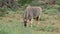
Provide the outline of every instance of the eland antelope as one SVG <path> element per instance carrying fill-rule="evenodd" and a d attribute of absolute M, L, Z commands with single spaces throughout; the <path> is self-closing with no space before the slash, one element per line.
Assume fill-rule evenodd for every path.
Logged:
<path fill-rule="evenodd" d="M 23 19 L 25 28 L 27 26 L 27 22 L 30 21 L 31 23 L 32 24 L 32 19 L 34 19 L 38 21 L 40 18 L 42 12 L 42 8 L 38 6 L 28 6 L 25 11 L 24 14 L 24 15 Z M 32 25 L 31 25 L 31 26 L 32 26 Z"/>

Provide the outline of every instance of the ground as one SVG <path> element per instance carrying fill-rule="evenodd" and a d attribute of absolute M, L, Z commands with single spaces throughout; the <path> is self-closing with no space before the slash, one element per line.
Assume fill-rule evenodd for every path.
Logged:
<path fill-rule="evenodd" d="M 16 12 L 15 14 L 14 12 L 11 12 L 12 13 L 5 17 L 0 17 L 0 34 L 60 34 L 60 15 L 48 15 L 48 14 L 44 14 L 44 13 L 42 13 L 43 17 L 41 17 L 41 20 L 39 21 L 39 27 L 36 27 L 36 24 L 34 20 L 34 24 L 32 24 L 33 25 L 32 28 L 29 25 L 26 28 L 23 26 L 23 13 Z M 35 25 L 34 25 L 35 24 Z"/>

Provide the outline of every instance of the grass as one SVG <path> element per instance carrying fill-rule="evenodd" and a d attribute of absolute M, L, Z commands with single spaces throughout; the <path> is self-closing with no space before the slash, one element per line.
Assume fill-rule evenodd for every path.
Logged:
<path fill-rule="evenodd" d="M 16 13 L 11 11 L 12 12 L 9 12 L 8 16 L 4 17 L 0 17 L 1 18 L 0 21 L 0 34 L 59 34 L 60 33 L 59 29 L 60 31 L 60 23 L 59 25 L 60 20 L 59 17 L 60 17 L 57 13 L 57 15 L 51 15 L 42 13 L 41 19 L 42 20 L 38 22 L 40 22 L 39 27 L 35 27 L 37 26 L 32 24 L 34 26 L 32 28 L 28 26 L 28 27 L 25 28 L 23 25 L 23 19 L 22 21 L 23 17 L 22 19 L 23 14 L 22 10 L 21 12 L 17 11 Z M 34 20 L 34 24 L 37 24 L 35 22 Z M 55 31 L 52 31 L 53 30 Z"/>

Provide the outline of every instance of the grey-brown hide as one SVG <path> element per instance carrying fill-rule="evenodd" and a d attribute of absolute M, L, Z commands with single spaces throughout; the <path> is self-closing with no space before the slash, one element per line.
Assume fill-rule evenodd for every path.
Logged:
<path fill-rule="evenodd" d="M 24 22 L 24 26 L 28 25 L 27 24 L 28 19 L 30 21 L 32 20 L 30 19 L 34 19 L 38 20 L 40 15 L 41 15 L 42 11 L 42 8 L 37 6 L 28 6 L 25 11 L 24 14 L 24 20 L 23 18 Z"/>

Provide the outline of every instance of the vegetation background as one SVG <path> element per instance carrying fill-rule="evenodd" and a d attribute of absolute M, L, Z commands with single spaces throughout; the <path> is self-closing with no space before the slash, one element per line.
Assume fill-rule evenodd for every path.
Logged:
<path fill-rule="evenodd" d="M 0 34 L 60 34 L 60 0 L 0 0 Z M 25 28 L 23 25 L 23 15 L 25 8 L 29 5 L 34 6 L 38 6 L 42 7 L 43 11 L 39 22 L 40 22 L 39 27 L 36 27 L 36 23 L 38 22 L 34 21 L 35 22 L 31 25 L 33 25 L 32 29 L 28 23 L 28 26 Z"/>

